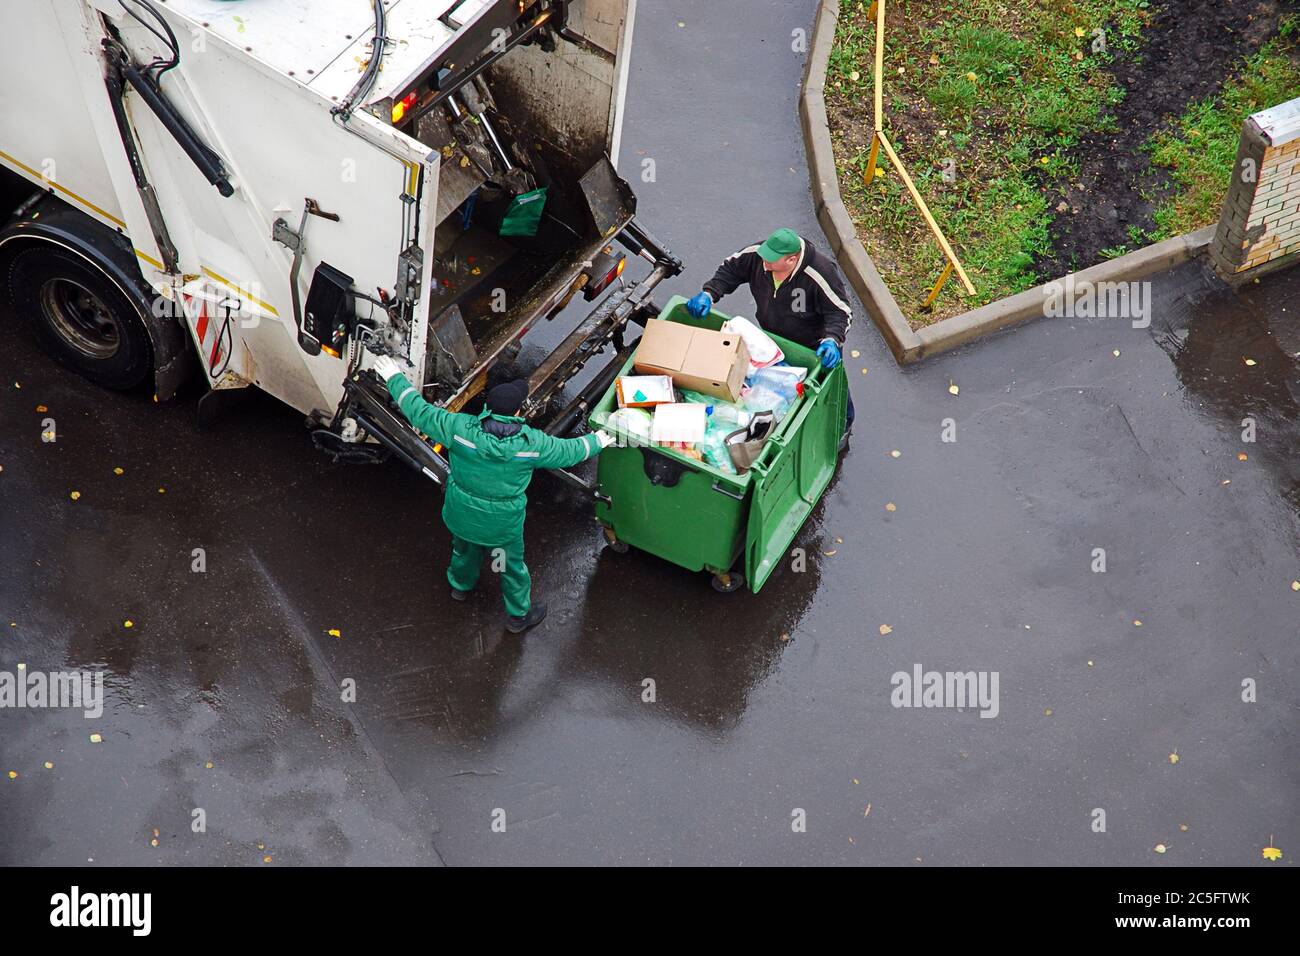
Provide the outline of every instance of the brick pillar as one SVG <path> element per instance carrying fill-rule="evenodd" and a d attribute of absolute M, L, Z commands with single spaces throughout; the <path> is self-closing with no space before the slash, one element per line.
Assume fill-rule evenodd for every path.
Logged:
<path fill-rule="evenodd" d="M 1231 284 L 1240 284 L 1265 273 L 1300 261 L 1300 97 L 1247 118 L 1243 126 L 1233 177 L 1211 249 L 1212 260 L 1219 275 Z"/>

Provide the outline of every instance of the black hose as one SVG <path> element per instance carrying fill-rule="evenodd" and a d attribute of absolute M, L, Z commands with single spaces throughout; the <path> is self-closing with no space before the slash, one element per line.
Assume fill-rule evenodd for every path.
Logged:
<path fill-rule="evenodd" d="M 331 110 L 331 115 L 347 117 L 351 115 L 357 103 L 368 96 L 380 71 L 382 60 L 388 40 L 386 36 L 386 16 L 382 0 L 372 0 L 375 16 L 375 26 L 370 59 L 364 72 L 352 89 L 340 104 Z"/>

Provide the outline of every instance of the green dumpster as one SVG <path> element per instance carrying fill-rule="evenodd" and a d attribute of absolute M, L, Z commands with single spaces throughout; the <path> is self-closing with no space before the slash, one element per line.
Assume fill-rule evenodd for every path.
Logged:
<path fill-rule="evenodd" d="M 767 442 L 754 466 L 744 475 L 730 474 L 668 448 L 611 446 L 599 456 L 596 515 L 612 545 L 637 547 L 689 570 L 711 572 L 716 589 L 727 592 L 746 585 L 755 593 L 766 583 L 827 486 L 838 462 L 838 444 L 846 421 L 847 379 L 843 365 L 829 372 L 821 366 L 814 351 L 774 335 L 790 364 L 808 368 L 803 398 L 789 410 Z M 688 314 L 683 296 L 674 296 L 660 314 L 661 319 L 717 330 L 728 317 L 716 311 L 698 320 Z M 594 431 L 618 406 L 613 385 L 588 417 Z M 634 361 L 630 359 L 619 374 L 628 374 Z"/>

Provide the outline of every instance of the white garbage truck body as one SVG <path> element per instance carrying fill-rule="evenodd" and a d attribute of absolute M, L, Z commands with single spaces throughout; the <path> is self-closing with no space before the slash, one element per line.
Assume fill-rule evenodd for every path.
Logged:
<path fill-rule="evenodd" d="M 422 470 L 439 463 L 402 433 L 365 370 L 379 353 L 400 358 L 431 400 L 460 408 L 536 322 L 558 315 L 576 292 L 607 297 L 531 378 L 530 412 L 539 413 L 591 356 L 621 342 L 625 322 L 644 318 L 653 286 L 681 265 L 634 221 L 635 197 L 614 171 L 636 0 L 8 0 L 0 8 L 0 163 L 41 190 L 0 234 L 0 253 L 14 310 L 25 315 L 56 354 L 106 386 L 130 387 L 149 375 L 164 399 L 197 367 L 212 393 L 257 386 L 310 416 L 342 445 L 379 441 Z M 652 274 L 631 289 L 618 280 L 624 262 L 614 240 L 652 264 Z"/>

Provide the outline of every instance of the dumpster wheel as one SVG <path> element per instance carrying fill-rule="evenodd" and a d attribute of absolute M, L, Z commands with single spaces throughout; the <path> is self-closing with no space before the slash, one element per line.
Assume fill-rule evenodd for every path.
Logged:
<path fill-rule="evenodd" d="M 711 584 L 714 590 L 720 593 L 731 593 L 743 588 L 746 582 L 743 575 L 736 571 L 727 571 L 712 575 Z"/>
<path fill-rule="evenodd" d="M 628 543 L 617 538 L 613 530 L 608 527 L 603 527 L 603 531 L 609 547 L 613 551 L 618 554 L 624 554 L 629 551 L 629 547 Z"/>

